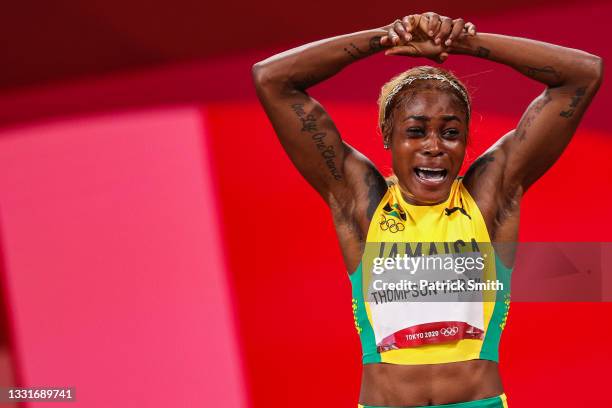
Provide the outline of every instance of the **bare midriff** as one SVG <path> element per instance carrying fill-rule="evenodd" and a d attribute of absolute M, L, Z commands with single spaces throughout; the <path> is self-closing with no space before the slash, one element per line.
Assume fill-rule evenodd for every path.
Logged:
<path fill-rule="evenodd" d="M 403 407 L 437 405 L 465 402 L 497 396 L 503 394 L 503 388 L 499 374 L 497 362 L 488 360 L 472 360 L 468 361 L 440 364 L 416 365 L 399 365 L 383 363 L 367 364 L 363 366 L 361 389 L 359 402 L 364 405 L 387 407 Z"/>

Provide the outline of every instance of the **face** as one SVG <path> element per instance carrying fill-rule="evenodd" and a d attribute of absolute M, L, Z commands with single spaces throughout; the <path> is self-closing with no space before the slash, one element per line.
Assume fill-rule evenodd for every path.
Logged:
<path fill-rule="evenodd" d="M 453 182 L 459 173 L 465 154 L 468 127 L 466 121 L 466 113 L 465 108 L 459 98 L 449 91 L 436 89 L 420 89 L 407 90 L 406 100 L 394 111 L 393 124 L 389 144 L 391 148 L 393 168 L 406 201 L 419 205 L 428 205 L 440 203 L 447 199 Z"/>

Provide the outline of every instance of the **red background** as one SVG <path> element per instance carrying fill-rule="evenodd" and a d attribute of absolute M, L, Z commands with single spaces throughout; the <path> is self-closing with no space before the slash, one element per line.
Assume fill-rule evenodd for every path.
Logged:
<path fill-rule="evenodd" d="M 351 407 L 356 405 L 360 376 L 360 349 L 349 306 L 350 288 L 327 208 L 286 159 L 262 110 L 250 102 L 217 104 L 208 111 L 215 138 L 216 161 L 221 172 L 224 222 L 232 232 L 228 242 L 236 289 L 252 397 L 255 406 L 334 406 Z M 606 372 L 608 363 L 612 361 L 612 329 L 608 325 L 612 310 L 611 304 L 579 304 L 513 303 L 501 346 L 501 371 L 511 407 L 612 406 Z M 612 165 L 609 159 L 612 142 L 605 117 L 611 101 L 606 82 L 569 148 L 551 171 L 527 194 L 522 204 L 521 241 L 611 241 L 610 220 L 605 214 L 612 195 Z M 350 67 L 335 78 L 314 88 L 311 94 L 325 105 L 346 140 L 376 162 L 380 169 L 387 172 L 390 163 L 376 132 L 376 98 L 380 85 L 395 73 L 414 64 L 428 64 L 425 60 L 413 61 L 378 56 Z M 504 67 L 466 57 L 459 57 L 444 64 L 466 80 L 475 100 L 470 160 L 475 158 L 498 137 L 515 127 L 522 112 L 543 87 Z M 584 4 L 564 7 L 535 6 L 473 19 L 482 31 L 529 37 L 581 49 L 606 57 L 610 52 L 597 25 L 587 24 L 592 12 Z M 612 7 L 588 3 L 600 15 L 610 15 Z M 254 230 L 255 242 L 244 243 Z M 585 168 L 597 177 L 585 177 Z M 610 265 L 604 265 L 604 273 L 610 273 Z M 231 150 L 230 143 L 244 148 Z"/>
<path fill-rule="evenodd" d="M 1 14 L 0 35 L 12 43 L 3 50 L 7 63 L 0 65 L 0 137 L 30 135 L 34 152 L 54 140 L 42 124 L 53 123 L 85 138 L 104 128 L 96 118 L 103 116 L 111 122 L 137 117 L 144 123 L 91 145 L 64 140 L 70 154 L 83 158 L 91 166 L 85 176 L 99 182 L 112 173 L 115 159 L 130 152 L 133 162 L 119 169 L 132 178 L 131 189 L 143 189 L 141 168 L 168 174 L 167 184 L 155 183 L 125 207 L 137 214 L 171 185 L 185 187 L 171 210 L 179 215 L 166 228 L 193 221 L 193 234 L 178 233 L 182 240 L 166 239 L 167 230 L 155 228 L 155 214 L 168 210 L 162 199 L 143 214 L 143 224 L 127 226 L 117 214 L 101 215 L 83 239 L 99 236 L 101 226 L 126 229 L 134 236 L 121 242 L 147 238 L 192 257 L 181 269 L 153 262 L 148 266 L 152 282 L 167 282 L 138 289 L 136 278 L 122 285 L 125 315 L 155 304 L 160 325 L 139 325 L 152 335 L 164 330 L 157 342 L 148 341 L 141 331 L 103 322 L 101 328 L 142 353 L 136 361 L 108 346 L 76 330 L 88 347 L 59 341 L 63 351 L 87 362 L 74 371 L 69 364 L 60 377 L 52 361 L 35 361 L 31 344 L 52 342 L 58 328 L 44 325 L 28 332 L 15 298 L 37 311 L 46 304 L 29 293 L 18 293 L 12 276 L 24 276 L 28 268 L 14 269 L 15 252 L 7 243 L 27 230 L 2 226 L 3 275 L 7 318 L 3 342 L 12 343 L 12 378 L 23 385 L 38 385 L 33 378 L 62 384 L 79 377 L 88 398 L 101 400 L 107 384 L 131 384 L 137 390 L 113 405 L 145 406 L 141 394 L 165 383 L 166 398 L 175 392 L 199 395 L 192 403 L 263 407 L 356 406 L 360 374 L 360 350 L 350 307 L 350 287 L 326 207 L 286 159 L 256 98 L 250 80 L 250 65 L 270 55 L 304 42 L 381 25 L 410 12 L 433 10 L 474 22 L 480 31 L 528 37 L 584 50 L 610 59 L 607 22 L 612 14 L 612 5 L 598 1 L 417 2 L 411 9 L 395 4 L 314 1 L 304 5 L 279 1 L 215 4 L 185 0 L 174 2 L 82 2 L 63 0 L 51 3 L 12 2 Z M 559 304 L 513 303 L 501 347 L 501 370 L 511 407 L 612 406 L 612 398 L 607 389 L 607 368 L 612 362 L 611 304 Z M 528 193 L 524 201 L 520 237 L 523 241 L 611 241 L 609 210 L 612 182 L 612 135 L 607 126 L 612 95 L 605 81 L 571 144 L 557 165 Z M 311 93 L 327 108 L 344 137 L 386 172 L 390 165 L 376 132 L 376 97 L 381 85 L 397 72 L 429 61 L 377 56 L 353 65 L 334 78 L 314 88 Z M 454 57 L 443 64 L 466 81 L 474 99 L 470 161 L 515 125 L 526 106 L 543 88 L 504 66 L 468 57 Z M 189 387 L 177 370 L 192 379 L 212 378 L 222 365 L 224 382 L 235 382 L 248 403 Z M 176 155 L 164 156 L 168 149 L 184 148 L 195 131 L 210 150 L 197 157 L 182 155 L 186 167 L 180 167 Z M 67 203 L 75 195 L 83 197 L 103 191 L 101 183 L 86 188 L 68 176 L 64 182 Z M 186 132 L 174 114 L 176 107 L 187 108 L 204 126 Z M 34 176 L 45 169 L 33 160 L 18 168 L 2 168 L 2 173 L 33 170 L 28 181 L 44 188 L 45 180 Z M 211 257 L 203 233 L 210 233 L 226 263 L 201 264 L 202 257 Z M 101 316 L 112 319 L 115 312 L 104 311 L 106 286 L 97 287 L 87 280 L 74 283 L 94 288 Z M 181 202 L 198 198 L 203 215 L 215 218 L 221 230 L 218 235 L 201 220 L 197 207 Z M 228 286 L 213 286 L 222 301 L 197 291 L 213 288 L 205 278 L 221 273 Z M 50 224 L 59 248 L 76 239 L 59 224 Z M 4 202 L 18 195 L 11 178 L 3 176 Z M 229 345 L 237 338 L 239 346 L 223 351 L 215 347 L 221 328 Z M 168 298 L 159 297 L 172 282 L 194 282 L 194 287 L 176 285 Z M 171 117 L 176 129 L 155 128 L 160 117 Z M 37 195 L 41 211 L 49 211 L 50 197 Z M 146 130 L 162 144 L 135 138 Z M 101 254 L 118 243 L 96 241 Z M 182 347 L 197 358 L 175 359 Z M 91 146 L 107 146 L 106 155 L 92 154 Z M 200 176 L 209 181 L 202 191 L 193 187 Z M 175 314 L 158 312 L 178 304 L 195 310 L 172 309 Z M 228 311 L 219 319 L 209 318 L 216 307 Z M 144 256 L 137 251 L 123 255 L 134 262 Z M 81 272 L 82 264 L 63 269 L 66 274 Z M 155 364 L 161 352 L 167 357 L 164 364 Z M 112 152 L 124 136 L 131 140 Z M 204 324 L 205 329 L 187 330 L 193 325 Z M 83 259 L 96 265 L 95 254 Z M 145 145 L 147 154 L 133 158 Z M 184 321 L 181 331 L 170 323 Z M 238 359 L 222 357 L 234 351 Z M 187 176 L 192 184 L 177 182 Z M 59 274 L 51 267 L 40 271 Z M 162 399 L 147 406 L 162 406 Z M 216 351 L 218 360 L 206 358 Z"/>

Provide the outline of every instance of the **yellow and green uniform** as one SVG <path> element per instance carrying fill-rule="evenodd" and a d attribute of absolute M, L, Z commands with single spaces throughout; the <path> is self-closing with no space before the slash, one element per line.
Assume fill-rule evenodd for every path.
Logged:
<path fill-rule="evenodd" d="M 428 206 L 411 205 L 404 200 L 397 184 L 391 185 L 376 209 L 369 227 L 364 255 L 356 271 L 350 274 L 356 327 L 361 341 L 364 364 L 385 363 L 409 365 L 446 363 L 478 359 L 498 361 L 498 346 L 509 308 L 510 272 L 495 255 L 483 216 L 459 177 L 453 184 L 448 199 L 440 204 Z M 480 294 L 468 301 L 421 301 L 427 294 L 427 290 L 375 291 L 372 283 L 380 276 L 401 276 L 405 271 L 397 270 L 381 272 L 376 266 L 388 258 L 422 258 L 423 262 L 437 258 L 435 265 L 441 265 L 443 261 L 455 261 L 466 254 L 478 258 L 483 266 L 479 281 L 499 281 L 504 288 Z M 459 279 L 467 280 L 465 275 L 457 275 Z"/>

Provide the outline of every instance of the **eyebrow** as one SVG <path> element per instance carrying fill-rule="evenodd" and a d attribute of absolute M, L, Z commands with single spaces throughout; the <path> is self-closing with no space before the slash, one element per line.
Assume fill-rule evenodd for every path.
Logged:
<path fill-rule="evenodd" d="M 402 122 L 412 119 L 423 121 L 429 121 L 431 118 L 427 116 L 423 115 L 412 115 L 403 119 Z M 442 115 L 440 116 L 443 120 L 447 121 L 456 120 L 460 122 L 461 122 L 461 120 L 458 116 L 454 115 Z"/>

